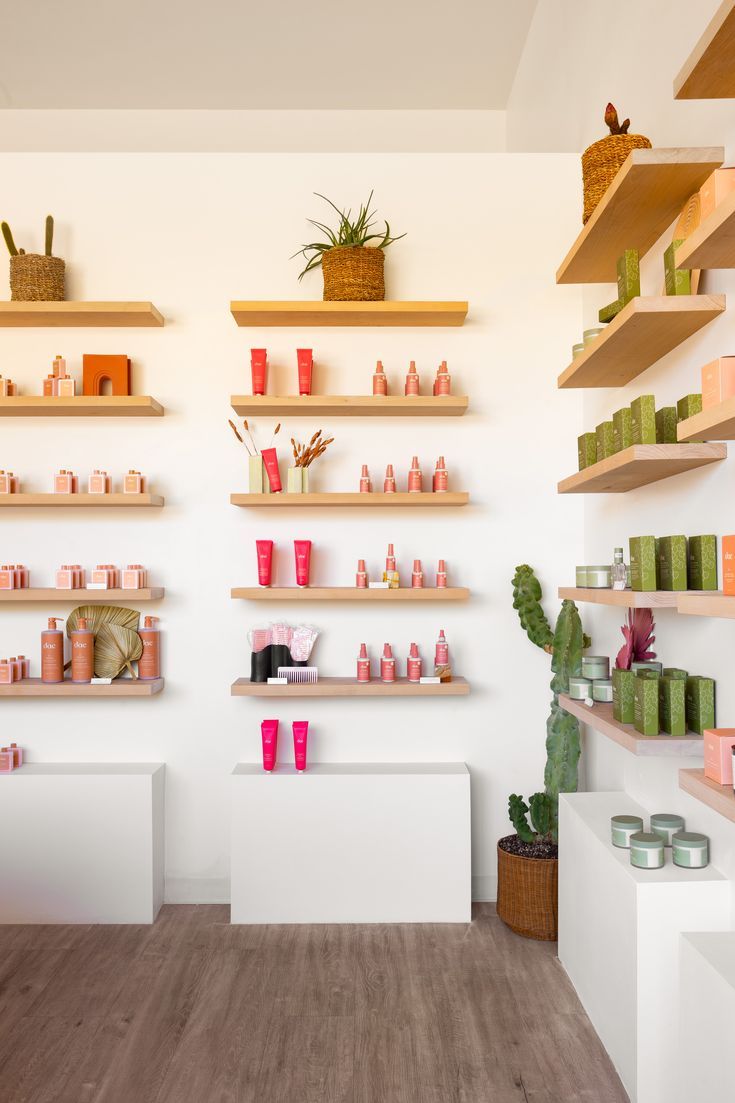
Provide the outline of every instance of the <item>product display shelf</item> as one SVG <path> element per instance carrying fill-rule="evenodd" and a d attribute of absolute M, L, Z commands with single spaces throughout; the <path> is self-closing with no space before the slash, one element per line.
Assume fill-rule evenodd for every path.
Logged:
<path fill-rule="evenodd" d="M 558 593 L 559 599 L 570 599 L 577 602 L 612 606 L 622 608 L 678 608 L 683 598 L 694 596 L 698 599 L 709 597 L 717 592 L 703 591 L 640 591 L 626 590 L 618 591 L 607 588 L 560 587 Z"/>
<path fill-rule="evenodd" d="M 735 793 L 731 785 L 722 785 L 704 776 L 704 769 L 681 769 L 679 773 L 679 784 L 681 789 L 708 806 L 729 820 L 735 822 Z"/>
<path fill-rule="evenodd" d="M 250 396 L 244 395 L 232 395 L 230 402 L 236 413 L 245 417 L 257 415 L 278 417 L 293 416 L 400 417 L 462 416 L 468 409 L 468 397 L 459 395 L 437 396 L 424 395 L 418 396 L 391 395 L 385 396 L 361 395 Z"/>
<path fill-rule="evenodd" d="M 409 302 L 384 300 L 348 302 L 332 301 L 232 301 L 230 311 L 239 327 L 330 327 L 341 326 L 364 327 L 431 327 L 464 325 L 469 303 L 465 301 L 437 301 Z"/>
<path fill-rule="evenodd" d="M 312 601 L 405 602 L 455 602 L 468 600 L 469 589 L 462 587 L 428 587 L 414 588 L 405 586 L 395 589 L 377 589 L 350 587 L 328 587 L 310 586 L 302 588 L 296 587 L 237 587 L 231 590 L 231 598 L 258 601 Z"/>
<path fill-rule="evenodd" d="M 238 506 L 275 508 L 284 507 L 309 508 L 343 506 L 366 508 L 441 507 L 466 506 L 470 500 L 468 492 L 418 493 L 403 492 L 390 494 L 378 493 L 329 493 L 289 494 L 285 493 L 265 494 L 235 493 L 230 496 L 231 504 Z"/>
<path fill-rule="evenodd" d="M 585 724 L 637 756 L 694 757 L 703 757 L 703 737 L 691 732 L 682 737 L 662 734 L 655 736 L 642 736 L 632 724 L 624 724 L 614 719 L 612 704 L 597 702 L 591 706 L 562 694 L 559 698 L 559 702 L 563 709 Z"/>
<path fill-rule="evenodd" d="M 692 233 L 677 250 L 675 257 L 677 267 L 689 269 L 727 269 L 735 267 L 735 192 L 728 194 L 716 208 Z"/>
<path fill-rule="evenodd" d="M 633 445 L 572 475 L 558 483 L 558 493 L 623 493 L 689 471 L 723 460 L 727 457 L 727 445 L 715 443 L 701 443 L 681 444 L 659 444 Z"/>
<path fill-rule="evenodd" d="M 678 423 L 677 430 L 679 441 L 704 440 L 735 440 L 735 398 L 730 398 L 722 402 Z"/>
<path fill-rule="evenodd" d="M 51 301 L 45 302 L 0 302 L 0 327 L 52 327 L 56 328 L 93 327 L 163 327 L 164 317 L 151 302 L 113 302 Z"/>
<path fill-rule="evenodd" d="M 676 99 L 735 98 L 735 3 L 731 0 L 724 0 L 702 34 L 674 81 L 674 95 Z"/>
<path fill-rule="evenodd" d="M 583 388 L 622 387 L 725 311 L 725 295 L 699 295 L 692 296 L 659 296 L 637 297 L 630 301 L 595 340 L 579 356 L 575 357 L 558 379 L 559 388 Z"/>
<path fill-rule="evenodd" d="M 134 494 L 117 493 L 103 494 L 89 494 L 85 493 L 65 494 L 43 493 L 15 493 L 0 495 L 0 507 L 32 507 L 47 506 L 64 508 L 69 507 L 162 507 L 165 499 L 160 495 L 148 493 Z"/>
<path fill-rule="evenodd" d="M 628 249 L 637 249 L 641 255 L 645 254 L 680 213 L 689 196 L 698 190 L 713 171 L 722 165 L 725 153 L 722 147 L 698 148 L 636 149 L 631 152 L 579 235 L 557 272 L 557 283 L 615 283 L 617 259 Z"/>
<path fill-rule="evenodd" d="M 677 608 L 679 613 L 686 615 L 703 616 L 730 619 L 735 619 L 735 596 L 727 595 L 721 592 L 706 592 L 690 591 L 678 594 Z"/>
<path fill-rule="evenodd" d="M 397 697 L 401 696 L 418 697 L 451 697 L 468 695 L 470 691 L 469 683 L 463 678 L 455 676 L 451 682 L 438 684 L 422 684 L 409 681 L 405 678 L 397 678 L 393 683 L 385 683 L 376 679 L 367 683 L 357 682 L 356 678 L 330 677 L 320 677 L 317 683 L 285 684 L 254 683 L 244 678 L 237 679 L 231 686 L 231 695 L 274 698 L 307 697 Z"/>
<path fill-rule="evenodd" d="M 164 587 L 148 587 L 134 590 L 128 589 L 109 589 L 105 590 L 80 588 L 75 589 L 37 588 L 0 590 L 0 604 L 7 603 L 40 602 L 86 604 L 129 603 L 146 602 L 160 600 L 165 596 Z"/>
<path fill-rule="evenodd" d="M 0 417 L 158 417 L 163 415 L 164 410 L 161 404 L 150 396 L 86 396 L 64 397 L 30 396 L 21 395 L 20 396 L 0 397 Z"/>
<path fill-rule="evenodd" d="M 164 687 L 164 678 L 144 680 L 128 678 L 114 680 L 109 684 L 74 683 L 69 680 L 59 683 L 44 683 L 38 678 L 30 678 L 8 685 L 0 685 L 0 697 L 52 697 L 56 698 L 71 697 L 149 697 L 161 692 Z"/>

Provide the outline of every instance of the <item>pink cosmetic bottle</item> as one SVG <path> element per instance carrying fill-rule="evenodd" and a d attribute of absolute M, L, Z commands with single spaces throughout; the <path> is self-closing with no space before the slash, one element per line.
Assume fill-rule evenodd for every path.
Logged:
<path fill-rule="evenodd" d="M 14 680 L 14 668 L 12 662 L 9 662 L 7 658 L 0 659 L 0 685 L 12 684 Z"/>
<path fill-rule="evenodd" d="M 436 588 L 447 588 L 447 576 L 445 560 L 443 559 L 439 559 L 436 577 Z"/>
<path fill-rule="evenodd" d="M 447 361 L 442 361 L 438 369 L 435 384 L 435 395 L 440 396 L 447 396 L 451 394 L 451 377 L 447 369 Z"/>
<path fill-rule="evenodd" d="M 387 379 L 381 361 L 377 361 L 375 372 L 373 376 L 373 395 L 385 396 L 388 394 Z"/>
<path fill-rule="evenodd" d="M 366 643 L 362 643 L 357 661 L 357 682 L 364 683 L 371 681 L 371 675 L 370 660 L 367 653 Z"/>
<path fill-rule="evenodd" d="M 448 474 L 446 469 L 444 457 L 440 456 L 436 464 L 436 468 L 433 477 L 433 491 L 436 493 L 443 493 L 448 491 Z"/>
<path fill-rule="evenodd" d="M 449 662 L 449 657 L 448 646 L 443 629 L 440 629 L 439 637 L 436 643 L 435 656 L 435 666 L 446 666 Z"/>
<path fill-rule="evenodd" d="M 408 477 L 408 493 L 421 493 L 423 488 L 422 473 L 419 464 L 418 457 L 414 455 Z"/>
<path fill-rule="evenodd" d="M 417 644 L 415 642 L 410 645 L 409 656 L 407 662 L 407 677 L 409 682 L 420 682 L 422 675 L 423 665 L 421 657 L 419 653 Z"/>
<path fill-rule="evenodd" d="M 273 772 L 276 763 L 279 721 L 275 719 L 261 721 L 263 769 L 267 772 Z"/>
<path fill-rule="evenodd" d="M 396 493 L 396 483 L 394 475 L 393 464 L 387 464 L 384 483 L 384 493 Z"/>
<path fill-rule="evenodd" d="M 3 750 L 0 750 L 0 774 L 5 773 L 10 773 L 14 768 L 14 755 L 11 749 L 7 749 Z"/>
<path fill-rule="evenodd" d="M 423 588 L 424 582 L 424 578 L 420 559 L 415 559 L 413 564 L 412 579 L 411 584 L 413 588 Z"/>
<path fill-rule="evenodd" d="M 404 392 L 406 396 L 418 396 L 420 392 L 420 378 L 416 370 L 415 361 L 410 361 L 409 370 L 406 377 Z"/>
<path fill-rule="evenodd" d="M 17 768 L 23 765 L 23 748 L 18 746 L 15 742 L 11 742 L 7 749 L 13 754 L 13 760 L 14 768 Z"/>
<path fill-rule="evenodd" d="M 358 562 L 358 566 L 356 574 L 356 583 L 355 581 L 356 588 L 368 588 L 368 578 L 365 565 L 365 560 L 361 558 Z"/>
<path fill-rule="evenodd" d="M 367 464 L 363 464 L 361 473 L 359 489 L 361 493 L 372 493 L 372 485 Z"/>
<path fill-rule="evenodd" d="M 294 754 L 295 766 L 298 773 L 305 773 L 307 762 L 307 751 L 308 721 L 294 721 L 292 725 L 294 745 Z"/>
<path fill-rule="evenodd" d="M 387 683 L 396 681 L 396 661 L 392 654 L 392 649 L 390 643 L 385 643 L 381 660 L 381 680 Z"/>

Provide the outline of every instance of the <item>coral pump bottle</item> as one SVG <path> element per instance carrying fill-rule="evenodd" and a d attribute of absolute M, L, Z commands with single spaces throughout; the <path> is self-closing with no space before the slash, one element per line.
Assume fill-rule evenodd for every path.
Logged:
<path fill-rule="evenodd" d="M 143 645 L 143 651 L 138 664 L 138 677 L 142 680 L 152 680 L 160 677 L 160 632 L 154 623 L 159 618 L 152 616 L 145 616 L 143 628 L 139 630 L 139 635 Z"/>
<path fill-rule="evenodd" d="M 48 618 L 48 629 L 42 632 L 41 641 L 41 680 L 46 683 L 61 683 L 64 679 L 64 643 L 63 632 L 57 628 L 57 622 L 59 618 Z"/>
<path fill-rule="evenodd" d="M 70 633 L 71 649 L 71 678 L 74 683 L 90 683 L 94 672 L 94 635 L 88 627 L 88 619 L 80 617 L 78 623 L 78 627 Z"/>

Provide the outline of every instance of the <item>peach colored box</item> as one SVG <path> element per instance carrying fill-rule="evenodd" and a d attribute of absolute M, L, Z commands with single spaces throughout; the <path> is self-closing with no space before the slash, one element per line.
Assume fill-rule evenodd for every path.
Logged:
<path fill-rule="evenodd" d="M 733 785 L 732 751 L 735 746 L 735 728 L 716 728 L 714 729 L 705 729 L 703 733 L 704 751 L 704 770 L 705 776 L 721 785 Z"/>
<path fill-rule="evenodd" d="M 715 209 L 735 187 L 735 168 L 722 168 L 714 171 L 702 186 L 699 193 L 700 197 L 700 215 L 702 220 L 708 217 Z"/>
<path fill-rule="evenodd" d="M 706 409 L 716 406 L 727 399 L 735 396 L 735 356 L 724 356 L 716 359 L 703 366 L 701 370 L 702 392 L 702 408 Z"/>
<path fill-rule="evenodd" d="M 721 538 L 723 593 L 730 596 L 735 596 L 735 535 L 726 535 Z"/>

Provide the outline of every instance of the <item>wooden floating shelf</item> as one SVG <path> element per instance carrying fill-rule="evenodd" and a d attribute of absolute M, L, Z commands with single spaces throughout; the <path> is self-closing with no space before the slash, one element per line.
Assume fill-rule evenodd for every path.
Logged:
<path fill-rule="evenodd" d="M 559 482 L 558 494 L 580 493 L 622 493 L 698 468 L 724 460 L 727 455 L 727 446 L 723 444 L 658 444 L 654 445 L 633 445 Z"/>
<path fill-rule="evenodd" d="M 467 301 L 436 301 L 414 302 L 390 301 L 366 302 L 299 301 L 232 301 L 230 310 L 238 326 L 255 327 L 324 327 L 347 326 L 370 327 L 417 327 L 460 326 L 464 324 L 468 309 Z"/>
<path fill-rule="evenodd" d="M 117 679 L 109 684 L 90 684 L 84 683 L 76 684 L 68 680 L 61 683 L 45 683 L 37 678 L 31 678 L 8 685 L 0 685 L 0 697 L 149 697 L 161 692 L 164 687 L 164 678 L 147 681 L 136 679 Z"/>
<path fill-rule="evenodd" d="M 57 328 L 70 327 L 160 327 L 164 325 L 164 317 L 151 302 L 95 302 L 63 301 L 59 302 L 0 302 L 0 327 L 50 327 Z"/>
<path fill-rule="evenodd" d="M 557 283 L 615 283 L 617 260 L 626 249 L 637 249 L 641 255 L 645 254 L 680 213 L 685 202 L 724 161 L 723 147 L 638 149 L 631 152 L 557 271 Z"/>
<path fill-rule="evenodd" d="M 0 495 L 0 507 L 27 507 L 40 506 L 65 507 L 157 507 L 164 506 L 164 498 L 159 495 L 147 493 L 137 494 L 112 493 L 108 494 L 89 494 L 85 493 L 67 494 L 41 493 L 15 493 Z"/>
<path fill-rule="evenodd" d="M 674 95 L 676 99 L 735 98 L 735 3 L 731 0 L 724 0 L 711 20 L 674 81 Z"/>
<path fill-rule="evenodd" d="M 355 417 L 374 416 L 382 417 L 387 416 L 405 417 L 416 416 L 462 416 L 468 408 L 468 396 L 346 396 L 247 396 L 233 395 L 230 403 L 237 414 L 246 417 L 256 415 L 280 417 L 289 416 L 351 416 Z"/>
<path fill-rule="evenodd" d="M 231 504 L 238 506 L 276 508 L 281 507 L 311 508 L 341 506 L 372 508 L 424 507 L 429 506 L 446 507 L 467 505 L 470 496 L 467 492 L 419 493 L 409 493 L 405 492 L 392 494 L 376 493 L 355 493 L 261 494 L 235 493 L 230 496 Z"/>
<path fill-rule="evenodd" d="M 725 295 L 637 297 L 627 304 L 605 329 L 566 369 L 558 378 L 559 388 L 581 388 L 622 387 L 725 311 Z"/>
<path fill-rule="evenodd" d="M 735 596 L 726 595 L 721 592 L 704 592 L 690 591 L 679 595 L 677 606 L 678 612 L 685 615 L 705 616 L 718 618 L 735 619 Z"/>
<path fill-rule="evenodd" d="M 358 683 L 356 678 L 320 677 L 319 682 L 313 683 L 284 685 L 280 684 L 254 683 L 247 679 L 237 679 L 231 686 L 231 696 L 278 697 L 394 697 L 399 696 L 422 697 L 464 696 L 470 693 L 469 683 L 463 678 L 454 677 L 451 682 L 439 684 L 424 684 L 409 682 L 404 678 L 398 678 L 394 683 L 386 683 L 376 680 L 366 683 Z"/>
<path fill-rule="evenodd" d="M 624 608 L 678 608 L 682 599 L 695 594 L 698 598 L 714 596 L 712 592 L 706 591 L 634 591 L 630 590 L 618 591 L 600 588 L 559 587 L 558 593 L 559 599 L 568 599 L 578 602 L 605 605 Z"/>
<path fill-rule="evenodd" d="M 735 822 L 735 793 L 732 786 L 723 786 L 704 776 L 704 769 L 685 769 L 679 771 L 679 788 L 711 808 L 729 820 Z"/>
<path fill-rule="evenodd" d="M 160 403 L 150 396 L 88 396 L 64 397 L 29 396 L 0 397 L 0 416 L 33 417 L 158 417 L 163 415 L 164 410 Z"/>
<path fill-rule="evenodd" d="M 731 192 L 682 244 L 676 252 L 675 259 L 678 268 L 696 269 L 727 269 L 735 267 L 735 192 Z"/>
<path fill-rule="evenodd" d="M 735 440 L 735 398 L 730 398 L 714 407 L 709 408 L 693 416 L 678 423 L 677 432 L 680 441 L 699 440 Z"/>
<path fill-rule="evenodd" d="M 126 589 L 90 590 L 85 588 L 69 589 L 58 589 L 50 588 L 29 588 L 9 590 L 0 590 L 0 603 L 44 602 L 57 603 L 73 603 L 78 605 L 125 602 L 147 602 L 163 599 L 165 592 L 164 587 L 152 587 L 133 590 Z"/>
<path fill-rule="evenodd" d="M 231 589 L 231 598 L 236 599 L 267 601 L 313 601 L 404 602 L 455 602 L 467 600 L 470 590 L 466 588 L 450 587 L 440 588 L 434 587 L 386 589 L 378 589 L 347 587 L 258 587 L 235 588 Z"/>
<path fill-rule="evenodd" d="M 635 755 L 643 756 L 692 757 L 703 755 L 703 738 L 695 733 L 690 733 L 682 737 L 662 734 L 657 736 L 642 736 L 632 724 L 624 724 L 614 719 L 612 705 L 608 703 L 596 703 L 590 707 L 582 701 L 575 700 L 563 694 L 559 698 L 559 703 L 564 710 Z"/>

